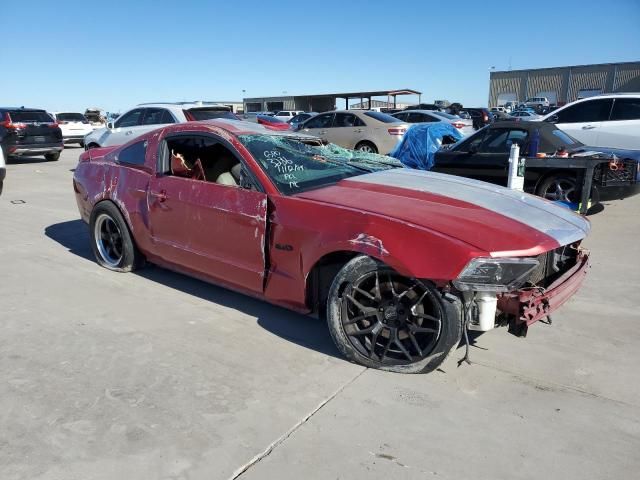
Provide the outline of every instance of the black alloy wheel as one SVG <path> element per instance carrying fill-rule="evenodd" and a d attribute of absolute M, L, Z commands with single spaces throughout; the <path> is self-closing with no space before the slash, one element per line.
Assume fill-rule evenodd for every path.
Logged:
<path fill-rule="evenodd" d="M 352 345 L 362 354 L 385 365 L 400 365 L 419 361 L 425 358 L 432 352 L 442 330 L 443 309 L 431 291 L 415 280 L 412 281 L 390 270 L 367 273 L 348 286 L 342 297 L 342 325 Z"/>
<path fill-rule="evenodd" d="M 337 274 L 330 289 L 327 302 L 327 321 L 332 338 L 341 352 L 350 360 L 368 367 L 403 373 L 426 373 L 438 367 L 457 344 L 462 335 L 462 326 L 459 301 L 453 297 L 448 299 L 431 283 L 402 275 L 391 268 L 368 256 L 358 256 L 347 263 Z"/>

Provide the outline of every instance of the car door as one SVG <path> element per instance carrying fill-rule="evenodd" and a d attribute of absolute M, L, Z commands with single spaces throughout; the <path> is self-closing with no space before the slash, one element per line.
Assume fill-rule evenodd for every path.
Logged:
<path fill-rule="evenodd" d="M 305 133 L 319 137 L 327 141 L 327 137 L 332 124 L 334 113 L 330 112 L 331 113 L 327 113 L 316 115 L 318 116 L 313 117 L 303 124 L 302 131 Z"/>
<path fill-rule="evenodd" d="M 596 146 L 598 132 L 601 127 L 603 122 L 609 119 L 613 101 L 610 99 L 591 99 L 586 101 L 574 104 L 558 111 L 547 120 L 555 123 L 557 127 L 580 141 L 588 146 Z"/>
<path fill-rule="evenodd" d="M 365 125 L 363 121 L 355 115 L 351 113 L 337 112 L 334 117 L 332 125 L 327 134 L 326 139 L 330 142 L 343 147 L 352 149 L 364 138 L 364 129 Z"/>
<path fill-rule="evenodd" d="M 116 120 L 112 129 L 108 130 L 108 134 L 101 140 L 101 145 L 103 147 L 123 144 L 143 133 L 143 128 L 142 123 L 145 111 L 145 108 L 136 108 L 124 114 Z"/>
<path fill-rule="evenodd" d="M 258 184 L 249 189 L 173 175 L 169 163 L 168 143 L 173 137 L 169 136 L 161 142 L 158 171 L 150 182 L 147 197 L 150 231 L 156 255 L 181 269 L 185 269 L 239 289 L 262 293 L 265 270 L 265 260 L 267 197 Z M 195 143 L 214 148 L 219 145 L 226 150 L 249 171 L 248 167 L 234 148 L 222 138 L 208 134 L 199 134 L 188 137 Z M 181 133 L 180 137 L 183 141 L 189 136 Z"/>
<path fill-rule="evenodd" d="M 602 122 L 601 126 L 598 131 L 594 146 L 638 150 L 640 150 L 640 97 L 623 97 L 614 99 L 613 107 L 609 119 Z"/>

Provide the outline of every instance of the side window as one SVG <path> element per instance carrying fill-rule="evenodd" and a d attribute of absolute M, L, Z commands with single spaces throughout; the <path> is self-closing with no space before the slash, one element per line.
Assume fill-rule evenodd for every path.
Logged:
<path fill-rule="evenodd" d="M 396 118 L 403 121 L 408 121 L 408 113 L 400 113 L 393 115 Z"/>
<path fill-rule="evenodd" d="M 468 152 L 473 149 L 478 150 L 486 134 L 486 130 L 480 131 L 476 134 L 473 135 L 460 144 L 458 148 L 455 149 L 455 151 L 462 152 Z"/>
<path fill-rule="evenodd" d="M 617 98 L 615 100 L 610 120 L 614 121 L 617 120 L 640 120 L 640 98 Z"/>
<path fill-rule="evenodd" d="M 483 153 L 509 153 L 512 144 L 516 142 L 523 144 L 527 137 L 527 132 L 522 130 L 494 129 L 496 130 L 490 130 L 486 136 L 479 150 Z"/>
<path fill-rule="evenodd" d="M 175 123 L 172 116 L 168 110 L 160 108 L 147 108 L 146 113 L 143 120 L 143 125 L 157 125 L 169 123 Z"/>
<path fill-rule="evenodd" d="M 416 114 L 417 116 L 417 121 L 419 122 L 430 123 L 440 121 L 434 117 L 428 114 L 420 113 Z"/>
<path fill-rule="evenodd" d="M 195 136 L 181 136 L 165 139 L 164 146 L 162 173 L 166 175 L 186 178 L 192 180 L 214 183 L 231 187 L 240 187 L 242 164 L 237 155 L 215 138 L 207 136 Z"/>
<path fill-rule="evenodd" d="M 140 141 L 122 150 L 117 157 L 117 162 L 121 164 L 132 165 L 144 165 L 145 161 L 145 157 L 147 145 L 147 141 Z"/>
<path fill-rule="evenodd" d="M 333 127 L 353 127 L 358 126 L 357 123 L 358 119 L 355 115 L 346 113 L 336 113 L 334 118 Z"/>
<path fill-rule="evenodd" d="M 115 123 L 115 128 L 121 128 L 128 127 L 137 126 L 142 124 L 142 118 L 144 109 L 134 109 L 120 117 Z"/>
<path fill-rule="evenodd" d="M 610 114 L 612 99 L 600 99 L 598 100 L 592 100 L 576 104 L 558 112 L 557 111 L 558 123 L 572 123 L 595 122 L 605 121 L 609 119 L 609 112 Z"/>
<path fill-rule="evenodd" d="M 322 114 L 312 118 L 303 126 L 306 128 L 326 128 L 330 126 L 332 121 L 333 116 L 332 112 L 327 114 Z"/>

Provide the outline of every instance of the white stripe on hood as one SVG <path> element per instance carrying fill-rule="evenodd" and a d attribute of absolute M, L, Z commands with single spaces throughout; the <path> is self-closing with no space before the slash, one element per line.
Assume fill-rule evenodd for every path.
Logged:
<path fill-rule="evenodd" d="M 590 224 L 586 219 L 564 207 L 556 205 L 539 197 L 476 180 L 445 174 L 408 169 L 393 169 L 366 174 L 345 180 L 407 189 L 440 195 L 479 206 L 510 218 L 537 230 L 555 239 L 559 245 L 566 245 L 582 239 L 590 232 Z"/>

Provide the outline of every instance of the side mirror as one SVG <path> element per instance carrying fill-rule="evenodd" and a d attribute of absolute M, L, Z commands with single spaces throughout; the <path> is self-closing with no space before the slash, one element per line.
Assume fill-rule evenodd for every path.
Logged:
<path fill-rule="evenodd" d="M 110 130 L 114 128 L 114 123 L 112 122 L 107 122 L 106 127 Z"/>
<path fill-rule="evenodd" d="M 549 116 L 545 121 L 549 123 L 557 123 L 559 120 L 559 118 L 557 114 L 552 114 L 554 115 Z"/>
<path fill-rule="evenodd" d="M 244 189 L 251 190 L 253 189 L 253 185 L 249 177 L 243 167 L 240 172 L 239 186 Z"/>

